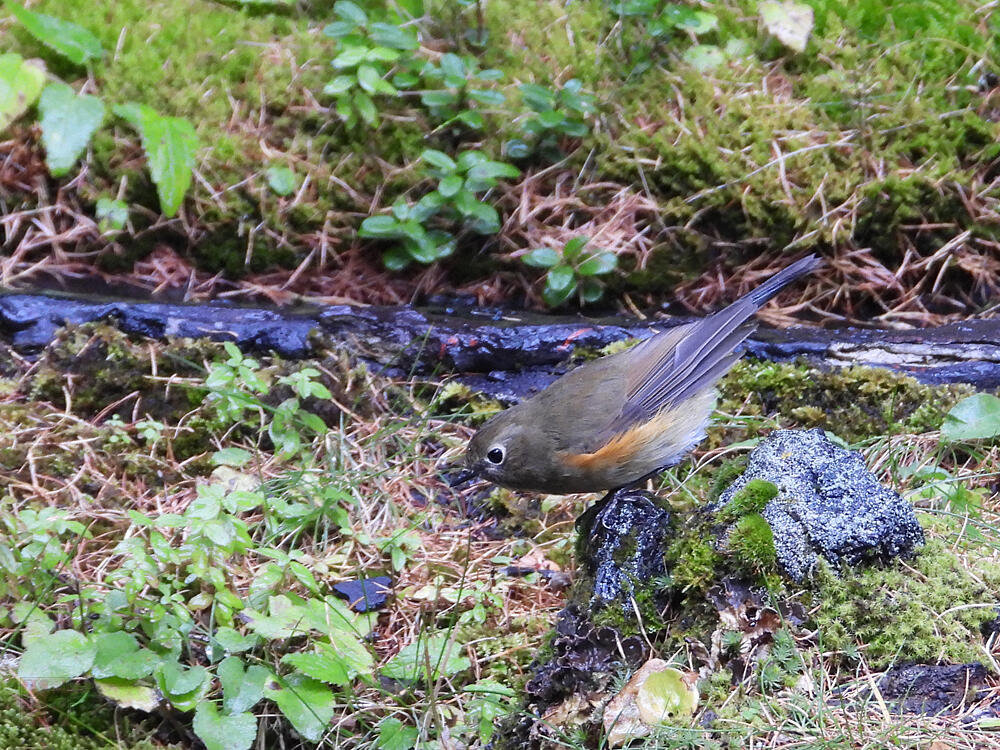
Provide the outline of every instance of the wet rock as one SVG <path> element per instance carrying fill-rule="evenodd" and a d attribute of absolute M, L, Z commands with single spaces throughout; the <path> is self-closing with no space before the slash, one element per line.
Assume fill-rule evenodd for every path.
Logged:
<path fill-rule="evenodd" d="M 911 553 L 924 542 L 924 535 L 911 506 L 894 491 L 882 485 L 867 468 L 861 455 L 834 445 L 821 430 L 776 430 L 750 454 L 746 471 L 724 491 L 719 500 L 720 508 L 751 480 L 760 479 L 776 484 L 780 493 L 761 512 L 773 531 L 778 563 L 791 578 L 801 582 L 822 556 L 835 567 L 843 562 L 854 564 L 867 559 L 886 559 Z"/>
<path fill-rule="evenodd" d="M 894 668 L 887 671 L 878 682 L 878 688 L 883 698 L 902 712 L 933 715 L 951 712 L 957 709 L 964 703 L 974 700 L 987 675 L 985 667 L 978 663 L 952 665 L 912 665 Z"/>
<path fill-rule="evenodd" d="M 626 613 L 634 611 L 628 597 L 633 588 L 665 573 L 663 549 L 670 527 L 670 513 L 657 505 L 649 492 L 628 489 L 611 492 L 585 512 L 577 521 L 578 536 L 578 558 L 585 574 L 593 579 L 592 596 L 595 603 L 619 602 Z"/>

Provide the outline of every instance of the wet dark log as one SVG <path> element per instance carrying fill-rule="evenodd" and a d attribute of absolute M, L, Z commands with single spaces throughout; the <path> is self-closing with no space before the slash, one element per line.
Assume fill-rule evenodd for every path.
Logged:
<path fill-rule="evenodd" d="M 595 350 L 629 337 L 647 337 L 655 330 L 686 322 L 682 317 L 645 322 L 630 318 L 591 319 L 578 316 L 554 316 L 473 308 L 344 307 L 252 308 L 218 304 L 191 305 L 36 294 L 0 294 L 0 339 L 24 354 L 36 353 L 51 341 L 58 326 L 101 320 L 111 321 L 126 333 L 153 337 L 201 337 L 232 341 L 244 349 L 299 359 L 326 348 L 343 349 L 393 374 L 459 373 L 467 384 L 505 400 L 514 400 L 543 386 L 559 375 L 576 349 Z M 831 367 L 858 364 L 886 367 L 909 374 L 926 383 L 967 382 L 985 390 L 1000 387 L 1000 320 L 971 320 L 936 328 L 897 331 L 795 327 L 782 330 L 760 329 L 746 345 L 750 354 L 775 361 L 805 357 L 819 366 Z"/>

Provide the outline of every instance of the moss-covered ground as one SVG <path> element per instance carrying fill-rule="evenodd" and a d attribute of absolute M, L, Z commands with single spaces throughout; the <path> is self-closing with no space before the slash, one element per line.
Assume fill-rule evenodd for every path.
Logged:
<path fill-rule="evenodd" d="M 707 4 L 715 23 L 703 29 L 655 35 L 665 4 L 646 2 L 407 2 L 400 23 L 420 34 L 413 60 L 435 63 L 452 51 L 503 77 L 480 85 L 494 93 L 488 104 L 468 105 L 485 118 L 482 131 L 455 125 L 418 95 L 426 81 L 398 97 L 377 97 L 378 124 L 347 126 L 324 91 L 339 47 L 322 29 L 335 17 L 333 3 L 263 4 L 193 0 L 151 4 L 134 0 L 34 0 L 29 7 L 77 22 L 97 35 L 108 54 L 94 65 L 86 87 L 110 105 L 136 101 L 192 121 L 200 141 L 196 176 L 182 221 L 158 222 L 156 198 L 133 132 L 113 118 L 98 133 L 79 176 L 63 189 L 39 175 L 42 152 L 26 121 L 14 129 L 5 151 L 11 169 L 2 180 L 6 212 L 29 219 L 33 209 L 53 212 L 45 232 L 15 222 L 30 250 L 9 261 L 6 276 L 25 279 L 91 263 L 159 291 L 185 286 L 189 295 L 238 294 L 287 299 L 289 292 L 362 301 L 396 301 L 456 289 L 485 300 L 538 302 L 542 274 L 515 259 L 532 246 L 559 247 L 576 233 L 619 255 L 619 270 L 607 279 L 611 299 L 656 306 L 674 301 L 702 309 L 723 295 L 718 273 L 738 273 L 743 286 L 791 251 L 817 250 L 834 261 L 809 289 L 810 314 L 852 319 L 882 318 L 898 325 L 981 310 L 996 291 L 995 186 L 997 120 L 993 71 L 999 66 L 994 8 L 969 0 L 933 0 L 919 3 L 810 1 L 815 25 L 802 53 L 784 47 L 763 31 L 755 2 L 736 0 Z M 381 213 L 400 195 L 413 202 L 433 186 L 418 158 L 428 146 L 452 154 L 471 147 L 517 164 L 523 172 L 483 198 L 501 211 L 502 229 L 484 237 L 457 230 L 458 253 L 430 268 L 389 273 L 380 268 L 384 242 L 359 240 L 356 229 L 366 216 Z M 507 149 L 533 115 L 521 83 L 557 91 L 572 78 L 595 95 L 596 108 L 572 134 L 553 138 L 527 155 Z M 8 16 L 0 15 L 5 49 L 45 59 L 54 75 L 83 86 L 84 74 L 42 46 Z M 125 232 L 100 236 L 89 222 L 99 197 L 122 197 L 133 209 Z M 293 168 L 299 189 L 283 198 L 268 187 L 267 169 L 275 165 Z M 725 62 L 706 71 L 686 57 L 698 44 L 728 50 Z M 45 252 L 56 255 L 32 269 Z"/>
<path fill-rule="evenodd" d="M 580 592 L 565 585 L 574 570 L 575 518 L 592 498 L 539 497 L 498 490 L 453 491 L 441 479 L 442 466 L 458 457 L 481 406 L 466 406 L 452 388 L 388 379 L 351 364 L 335 351 L 302 364 L 241 356 L 218 345 L 182 341 L 153 345 L 101 324 L 65 329 L 34 365 L 12 361 L 0 386 L 2 517 L 0 540 L 0 640 L 6 653 L 0 697 L 0 747 L 194 747 L 204 700 L 232 712 L 234 665 L 274 681 L 250 709 L 260 742 L 296 747 L 485 747 L 495 732 L 494 716 L 520 717 L 522 691 L 545 647 L 556 612 Z M 821 378 L 807 367 L 745 361 L 722 382 L 724 395 L 711 438 L 655 488 L 672 507 L 677 535 L 667 547 L 668 577 L 633 591 L 639 622 L 606 609 L 594 620 L 647 640 L 654 653 L 702 671 L 699 727 L 664 730 L 645 747 L 924 747 L 945 733 L 959 738 L 956 747 L 986 747 L 991 735 L 969 716 L 997 690 L 993 620 L 1000 591 L 1000 563 L 996 551 L 996 445 L 947 445 L 937 431 L 943 415 L 964 391 L 917 386 L 911 379 L 860 368 Z M 850 436 L 879 475 L 917 503 L 929 543 L 912 559 L 853 569 L 824 570 L 800 587 L 777 576 L 768 529 L 758 514 L 774 488 L 755 483 L 704 526 L 698 513 L 733 479 L 751 442 L 772 426 L 814 425 L 796 412 L 817 394 L 791 385 L 810 379 L 825 390 L 826 428 Z M 23 652 L 35 659 L 49 631 L 78 630 L 93 639 L 131 637 L 158 666 L 117 679 L 140 691 L 156 687 L 171 700 L 139 710 L 114 705 L 138 698 L 112 693 L 98 661 L 59 687 L 45 691 L 15 666 Z M 830 695 L 863 695 L 879 671 L 896 664 L 968 662 L 987 665 L 987 691 L 956 716 L 931 720 L 873 711 L 874 698 L 830 701 Z M 590 697 L 586 712 L 571 701 L 552 708 L 546 721 L 565 747 L 599 748 L 599 708 L 626 676 L 621 673 Z M 390 577 L 393 596 L 374 618 L 350 613 L 330 594 L 335 583 L 378 574 Z M 705 597 L 721 576 L 743 575 L 756 593 L 721 613 Z M 277 685 L 307 686 L 324 726 L 318 735 L 288 704 Z M 169 662 L 205 678 L 195 694 L 173 694 L 162 672 Z M 318 606 L 347 623 L 327 632 L 311 614 Z M 312 662 L 332 642 L 343 661 Z M 706 528 L 730 526 L 724 547 Z M 885 412 L 887 393 L 899 395 L 894 411 Z M 291 627 L 284 612 L 312 624 Z M 330 393 L 303 389 L 304 382 L 324 385 Z M 863 416 L 885 418 L 866 430 Z"/>

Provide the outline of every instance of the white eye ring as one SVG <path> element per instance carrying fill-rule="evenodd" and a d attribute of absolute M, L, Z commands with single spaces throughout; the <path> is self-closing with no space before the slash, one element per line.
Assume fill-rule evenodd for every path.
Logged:
<path fill-rule="evenodd" d="M 495 445 L 490 448 L 486 455 L 487 460 L 494 465 L 501 465 L 505 459 L 506 455 L 505 449 L 500 445 Z"/>

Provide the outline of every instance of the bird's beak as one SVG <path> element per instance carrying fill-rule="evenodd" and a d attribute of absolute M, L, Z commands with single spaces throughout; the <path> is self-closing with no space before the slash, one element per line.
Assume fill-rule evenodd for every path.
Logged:
<path fill-rule="evenodd" d="M 472 469 L 462 467 L 457 469 L 454 473 L 450 473 L 446 476 L 446 480 L 450 487 L 454 489 L 459 489 L 467 485 L 479 475 Z"/>

